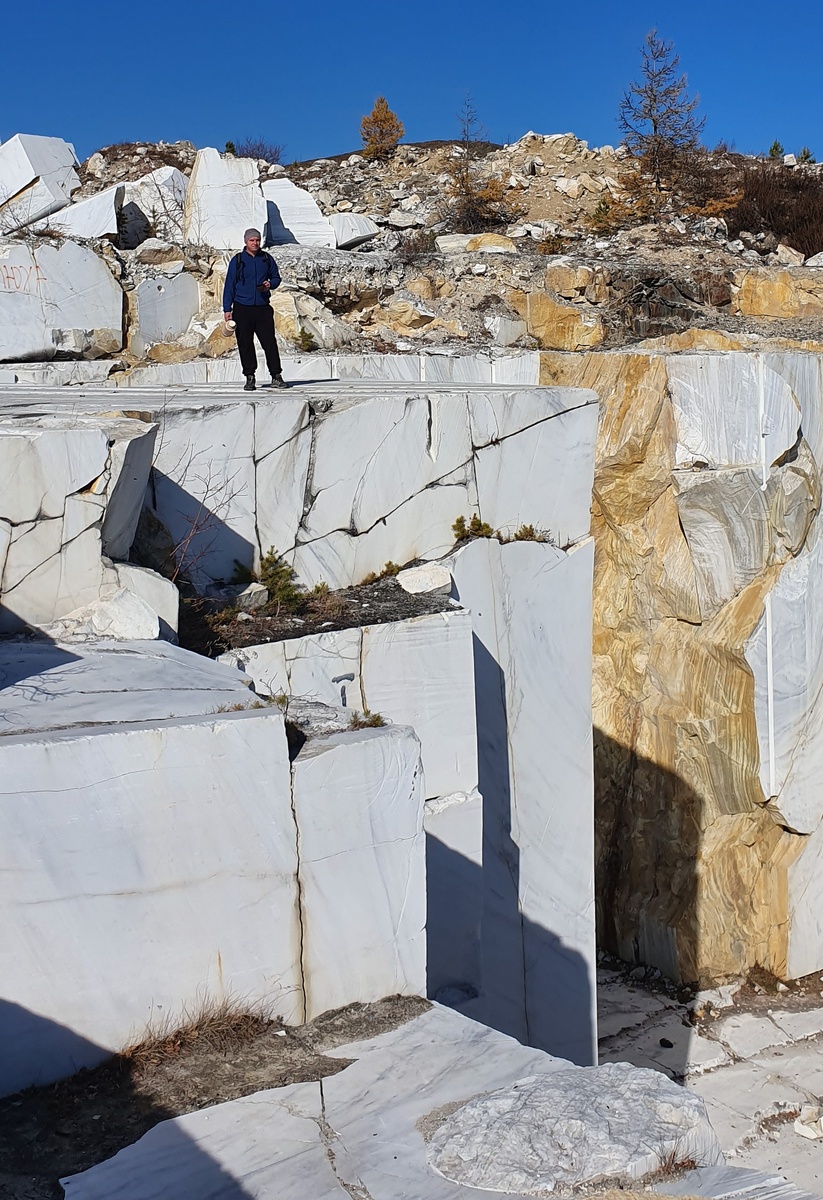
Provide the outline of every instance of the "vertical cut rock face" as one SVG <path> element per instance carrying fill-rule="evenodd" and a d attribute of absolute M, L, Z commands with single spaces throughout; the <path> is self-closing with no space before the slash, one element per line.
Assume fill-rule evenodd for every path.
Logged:
<path fill-rule="evenodd" d="M 823 584 L 820 566 L 821 363 L 818 355 L 786 353 L 542 355 L 541 382 L 595 388 L 601 400 L 593 512 L 596 547 L 594 606 L 594 700 L 599 924 L 604 945 L 623 957 L 653 963 L 675 978 L 709 980 L 761 966 L 794 978 L 823 966 L 823 886 L 818 865 L 823 849 L 823 807 L 813 786 L 823 748 L 823 642 L 816 599 Z"/>

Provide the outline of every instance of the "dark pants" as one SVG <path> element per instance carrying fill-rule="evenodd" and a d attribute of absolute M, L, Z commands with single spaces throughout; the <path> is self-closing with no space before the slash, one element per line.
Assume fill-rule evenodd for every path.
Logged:
<path fill-rule="evenodd" d="M 232 310 L 232 316 L 236 323 L 236 337 L 243 374 L 252 375 L 256 373 L 258 363 L 254 340 L 255 333 L 265 354 L 267 366 L 272 377 L 280 375 L 282 369 L 279 351 L 275 335 L 273 311 L 269 305 L 246 306 L 235 303 Z"/>

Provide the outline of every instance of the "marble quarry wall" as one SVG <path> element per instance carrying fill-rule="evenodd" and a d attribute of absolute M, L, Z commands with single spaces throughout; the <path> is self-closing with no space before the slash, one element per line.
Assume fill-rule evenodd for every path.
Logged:
<path fill-rule="evenodd" d="M 444 556 L 455 546 L 452 525 L 458 516 L 475 513 L 510 537 L 524 522 L 544 531 L 562 548 L 588 535 L 592 447 L 597 411 L 591 391 L 502 385 L 395 384 L 366 380 L 308 383 L 286 397 L 257 392 L 251 400 L 231 390 L 129 389 L 127 407 L 158 426 L 153 466 L 145 504 L 166 532 L 177 565 L 205 588 L 217 580 L 231 580 L 239 564 L 251 569 L 272 546 L 293 564 L 301 581 L 310 586 L 322 581 L 334 588 L 356 583 L 391 559 L 401 563 Z M 116 389 L 90 388 L 78 396 L 70 389 L 30 390 L 17 385 L 0 396 L 3 414 L 22 421 L 33 402 L 49 418 L 67 413 L 91 417 L 120 408 L 124 400 Z"/>
<path fill-rule="evenodd" d="M 287 1022 L 298 1023 L 334 1007 L 425 990 L 425 867 L 419 742 L 411 729 L 400 726 L 351 732 L 317 732 L 290 763 L 282 713 L 261 704 L 236 672 L 173 647 L 143 642 L 81 648 L 8 645 L 0 659 L 2 732 L 0 739 L 0 825 L 4 846 L 0 1095 L 60 1077 L 102 1058 L 206 997 L 264 1001 Z M 114 711 L 111 693 L 122 693 Z"/>
<path fill-rule="evenodd" d="M 337 401 L 321 415 L 308 458 L 313 471 L 307 494 L 319 496 L 316 531 L 357 512 L 369 534 L 383 505 L 388 533 L 380 528 L 377 560 L 445 557 L 461 609 L 397 623 L 326 633 L 233 651 L 224 657 L 250 673 L 259 691 L 346 704 L 412 723 L 421 738 L 429 856 L 429 992 L 532 1045 L 564 1053 L 582 1064 L 594 1061 L 594 933 L 590 676 L 592 544 L 588 532 L 595 408 L 590 394 L 534 389 L 415 390 L 361 385 L 344 387 L 340 426 L 334 425 Z M 357 582 L 365 560 L 349 527 L 319 538 L 309 557 L 293 556 L 302 578 Z M 483 539 L 455 551 L 450 525 L 456 502 L 511 533 L 526 521 L 551 533 L 552 542 L 501 543 Z M 450 471 L 445 486 L 421 489 L 411 522 L 390 521 L 416 470 L 428 481 L 433 461 L 439 471 Z M 358 465 L 350 477 L 333 464 L 343 445 Z M 454 469 L 467 447 L 466 420 L 476 461 Z M 344 557 L 339 548 L 354 544 L 355 554 Z"/>
<path fill-rule="evenodd" d="M 598 843 L 599 930 L 603 945 L 624 957 L 654 964 L 673 978 L 708 980 L 736 976 L 759 964 L 781 977 L 798 977 L 823 967 L 822 806 L 814 783 L 821 742 L 821 643 L 819 630 L 821 407 L 823 384 L 819 355 L 788 353 L 542 355 L 543 382 L 594 387 L 602 397 L 592 518 L 596 546 L 594 600 L 594 708 Z"/>
<path fill-rule="evenodd" d="M 398 724 L 413 725 L 420 740 L 426 799 L 473 795 L 477 787 L 477 757 L 471 615 L 458 607 L 450 611 L 393 622 L 327 632 L 235 650 L 222 655 L 220 661 L 239 667 L 253 682 L 258 694 L 295 696 L 358 711 L 376 712 Z"/>
<path fill-rule="evenodd" d="M 7 1057 L 6 1090 L 61 1074 L 124 1043 L 152 1018 L 202 994 L 274 995 L 285 1019 L 303 1021 L 331 1008 L 396 992 L 444 991 L 454 1004 L 530 1043 L 592 1063 L 595 1043 L 590 664 L 591 543 L 588 534 L 596 408 L 591 392 L 497 384 L 353 381 L 307 384 L 299 393 L 238 399 L 234 391 L 13 387 L 0 394 L 8 444 L 25 450 L 31 510 L 11 513 L 14 530 L 27 515 L 35 542 L 50 520 L 63 522 L 68 499 L 102 489 L 112 511 L 110 539 L 97 527 L 88 601 L 101 597 L 110 571 L 160 611 L 154 576 L 126 560 L 150 463 L 146 501 L 162 546 L 200 537 L 184 567 L 206 587 L 275 545 L 290 557 L 304 583 L 350 584 L 391 559 L 444 558 L 454 579 L 455 601 L 443 614 L 237 652 L 264 696 L 284 673 L 291 705 L 298 699 L 377 709 L 391 725 L 348 732 L 348 721 L 315 731 L 291 763 L 284 759 L 283 717 L 256 698 L 235 666 L 213 665 L 159 642 L 102 641 L 92 623 L 83 642 L 62 640 L 63 611 L 14 615 L 49 631 L 59 663 L 32 665 L 6 642 L 0 771 L 11 782 L 0 803 L 5 845 L 28 881 L 3 901 L 10 918 L 4 998 L 20 1019 L 10 1025 L 23 1052 Z M 527 522 L 545 533 L 545 542 L 455 544 L 451 525 L 475 512 L 508 535 Z M 89 699 L 91 660 L 103 647 L 110 676 Z M 125 450 L 138 435 L 150 441 L 123 485 Z M 53 566 L 67 587 L 79 576 L 60 542 Z M 139 684 L 143 656 L 161 664 L 156 679 Z M 81 957 L 77 988 L 65 988 L 70 954 Z M 241 895 L 243 934 L 226 949 Z M 134 943 L 112 944 L 122 927 L 134 931 Z M 209 528 L 192 525 L 205 506 Z M 431 968 L 427 980 L 427 901 Z"/>

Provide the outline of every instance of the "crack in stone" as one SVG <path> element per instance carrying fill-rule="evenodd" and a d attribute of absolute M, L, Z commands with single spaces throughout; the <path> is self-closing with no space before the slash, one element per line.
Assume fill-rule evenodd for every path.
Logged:
<path fill-rule="evenodd" d="M 325 1149 L 328 1161 L 335 1178 L 341 1187 L 352 1200 L 373 1200 L 371 1194 L 361 1180 L 353 1181 L 348 1181 L 343 1178 L 338 1170 L 336 1154 L 334 1144 L 340 1140 L 339 1135 L 327 1121 L 323 1081 L 321 1078 L 319 1085 L 321 1108 L 320 1116 L 316 1118 L 311 1118 L 317 1125 L 322 1143 Z"/>
<path fill-rule="evenodd" d="M 298 960 L 301 985 L 300 989 L 301 1023 L 307 1020 L 308 1005 L 307 984 L 305 962 L 305 924 L 306 914 L 301 875 L 301 840 L 295 802 L 295 766 L 293 761 L 290 765 L 290 806 L 295 832 L 295 843 L 297 862 L 295 881 L 297 892 L 297 903 L 296 908 L 298 927 Z M 287 663 L 286 667 L 289 690 L 291 687 L 289 668 Z"/>
<path fill-rule="evenodd" d="M 353 532 L 351 528 L 339 527 L 305 541 L 297 541 L 291 549 L 301 546 L 305 546 L 322 541 L 336 533 L 342 533 L 353 538 L 366 536 L 382 523 L 427 490 L 442 487 L 467 488 L 467 481 L 449 483 L 445 481 L 457 471 L 470 465 L 473 459 L 467 459 L 436 480 L 432 481 L 400 502 L 392 509 L 378 517 L 368 528 Z"/>

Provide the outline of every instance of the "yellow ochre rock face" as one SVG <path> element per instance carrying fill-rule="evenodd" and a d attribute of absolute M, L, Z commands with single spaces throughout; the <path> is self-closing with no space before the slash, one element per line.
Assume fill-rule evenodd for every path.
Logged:
<path fill-rule="evenodd" d="M 605 338 L 605 330 L 601 318 L 596 314 L 576 305 L 562 302 L 544 292 L 529 292 L 512 291 L 507 297 L 509 302 L 527 324 L 527 330 L 545 349 L 576 350 L 599 346 Z"/>
<path fill-rule="evenodd" d="M 601 398 L 592 516 L 595 553 L 593 648 L 597 873 L 600 936 L 605 947 L 624 958 L 654 964 L 675 979 L 706 982 L 742 974 L 758 964 L 785 976 L 789 917 L 787 872 L 805 841 L 778 824 L 762 790 L 753 675 L 743 652 L 785 561 L 800 550 L 821 499 L 815 464 L 802 445 L 796 460 L 774 471 L 765 491 L 739 471 L 707 471 L 676 465 L 677 428 L 667 375 L 667 356 L 651 353 L 545 353 L 541 354 L 541 384 L 593 388 Z M 733 529 L 736 571 L 717 582 L 701 550 L 725 524 Z M 739 517 L 754 494 L 760 506 Z"/>
<path fill-rule="evenodd" d="M 823 277 L 816 271 L 801 268 L 795 271 L 787 270 L 778 271 L 758 269 L 735 271 L 732 292 L 732 310 L 743 316 L 792 319 L 817 318 L 823 316 Z"/>

